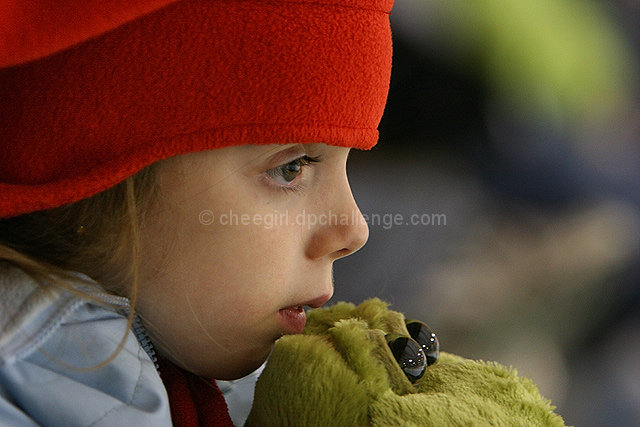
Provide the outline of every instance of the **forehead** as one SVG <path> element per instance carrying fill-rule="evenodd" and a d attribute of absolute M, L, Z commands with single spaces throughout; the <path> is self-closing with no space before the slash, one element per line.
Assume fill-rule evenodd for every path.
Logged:
<path fill-rule="evenodd" d="M 165 187 L 169 186 L 182 185 L 207 178 L 212 178 L 216 180 L 225 180 L 236 174 L 250 175 L 264 172 L 268 169 L 291 161 L 302 156 L 321 157 L 324 162 L 345 162 L 351 148 L 334 146 L 320 143 L 310 144 L 281 144 L 259 145 L 244 145 L 232 146 L 211 150 L 182 154 L 158 162 L 158 174 L 161 185 Z"/>
<path fill-rule="evenodd" d="M 333 146 L 321 143 L 312 143 L 308 144 L 292 143 L 293 144 L 244 145 L 232 146 L 206 151 L 185 154 L 168 159 L 162 162 L 174 166 L 179 165 L 187 171 L 194 168 L 208 167 L 214 164 L 227 164 L 236 168 L 245 166 L 258 165 L 264 162 L 271 163 L 279 161 L 286 162 L 297 156 L 309 155 L 310 156 L 337 157 L 349 155 L 350 147 Z"/>
<path fill-rule="evenodd" d="M 260 158 L 269 157 L 275 155 L 286 154 L 298 154 L 296 153 L 311 155 L 338 155 L 342 153 L 349 153 L 350 147 L 342 147 L 324 144 L 325 143 L 310 143 L 306 144 L 300 143 L 293 143 L 291 144 L 248 145 L 244 145 L 232 147 L 227 147 L 223 149 L 225 153 L 229 153 L 230 155 L 247 156 L 251 158 Z"/>

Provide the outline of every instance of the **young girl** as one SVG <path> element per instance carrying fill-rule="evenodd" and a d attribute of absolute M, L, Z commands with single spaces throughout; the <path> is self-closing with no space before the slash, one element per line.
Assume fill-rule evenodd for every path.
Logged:
<path fill-rule="evenodd" d="M 4 425 L 200 425 L 231 424 L 223 398 L 212 380 L 240 378 L 260 366 L 281 334 L 300 333 L 305 323 L 304 307 L 319 307 L 332 297 L 332 262 L 357 250 L 367 241 L 368 230 L 350 192 L 345 167 L 350 148 L 369 149 L 377 142 L 377 127 L 384 108 L 390 75 L 391 43 L 388 18 L 392 0 L 231 0 L 227 1 L 149 0 L 136 2 L 42 0 L 2 5 L 0 17 L 0 219 L 0 422 Z"/>

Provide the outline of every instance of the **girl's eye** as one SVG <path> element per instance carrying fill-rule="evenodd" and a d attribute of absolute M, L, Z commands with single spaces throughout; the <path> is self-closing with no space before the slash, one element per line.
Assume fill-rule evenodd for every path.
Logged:
<path fill-rule="evenodd" d="M 302 167 L 310 165 L 319 161 L 319 157 L 310 157 L 305 155 L 288 163 L 276 167 L 268 170 L 266 174 L 278 184 L 284 186 L 289 186 L 302 171 Z"/>

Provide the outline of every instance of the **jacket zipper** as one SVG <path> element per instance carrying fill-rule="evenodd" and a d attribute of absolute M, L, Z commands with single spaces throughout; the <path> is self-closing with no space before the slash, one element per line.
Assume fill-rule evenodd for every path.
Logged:
<path fill-rule="evenodd" d="M 159 366 L 157 356 L 151 340 L 148 335 L 141 319 L 137 314 L 134 314 L 132 326 L 132 331 L 138 342 L 149 357 L 158 372 L 159 372 Z M 130 302 L 128 298 L 124 297 L 106 294 L 100 294 L 99 298 L 107 304 L 121 308 L 121 310 L 125 316 L 128 316 L 130 312 Z"/>

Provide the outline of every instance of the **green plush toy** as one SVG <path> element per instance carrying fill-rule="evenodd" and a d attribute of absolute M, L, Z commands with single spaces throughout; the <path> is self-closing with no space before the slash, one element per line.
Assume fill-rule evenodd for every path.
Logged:
<path fill-rule="evenodd" d="M 387 304 L 378 299 L 371 299 L 359 305 L 340 303 L 332 307 L 310 311 L 304 334 L 284 336 L 277 341 L 267 364 L 256 385 L 253 406 L 246 425 L 251 426 L 440 426 L 450 425 L 541 426 L 565 426 L 562 419 L 529 379 L 518 377 L 515 371 L 498 364 L 470 360 L 446 353 L 439 353 L 437 340 L 425 324 L 407 322 L 402 314 L 388 309 Z"/>

